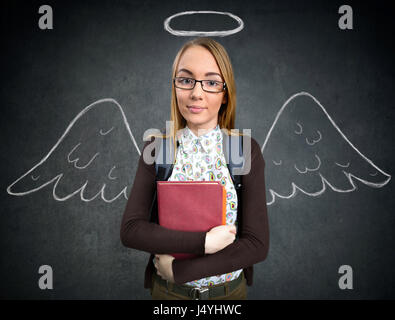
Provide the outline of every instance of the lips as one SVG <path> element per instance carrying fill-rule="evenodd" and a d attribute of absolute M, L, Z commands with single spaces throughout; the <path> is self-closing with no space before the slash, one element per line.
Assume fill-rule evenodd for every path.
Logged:
<path fill-rule="evenodd" d="M 190 106 L 187 106 L 190 112 L 194 114 L 197 114 L 203 112 L 204 109 L 207 109 L 199 106 L 193 105 Z"/>
<path fill-rule="evenodd" d="M 199 106 L 193 105 L 189 105 L 191 106 L 187 106 L 188 108 L 201 109 L 206 109 L 204 108 Z"/>

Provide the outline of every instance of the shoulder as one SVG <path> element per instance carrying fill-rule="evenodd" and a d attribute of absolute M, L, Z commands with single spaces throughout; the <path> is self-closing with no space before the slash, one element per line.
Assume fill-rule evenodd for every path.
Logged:
<path fill-rule="evenodd" d="M 251 154 L 255 154 L 261 151 L 261 147 L 259 143 L 255 138 L 249 135 L 240 135 L 239 138 L 242 138 L 243 147 L 243 151 L 244 150 L 248 151 L 248 147 L 252 148 L 251 149 Z"/>
<path fill-rule="evenodd" d="M 143 139 L 145 141 L 142 149 L 141 156 L 144 157 L 144 160 L 148 159 L 148 163 L 152 164 L 156 161 L 158 163 L 162 163 L 163 160 L 166 163 L 173 163 L 174 154 L 175 150 L 172 136 L 166 134 L 165 130 L 160 130 L 156 129 L 149 133 L 145 133 Z"/>
<path fill-rule="evenodd" d="M 251 149 L 255 150 L 253 151 L 260 150 L 260 148 L 261 148 L 259 143 L 257 142 L 255 138 L 251 137 L 250 136 L 251 140 Z"/>
<path fill-rule="evenodd" d="M 252 137 L 250 137 L 251 143 L 251 153 L 250 151 L 251 158 L 251 162 L 261 162 L 264 166 L 265 164 L 265 163 L 262 152 L 260 143 L 254 138 Z"/>
<path fill-rule="evenodd" d="M 162 142 L 162 140 L 166 138 L 165 129 L 157 130 L 159 129 L 153 129 L 152 131 L 148 132 L 146 131 L 143 138 L 144 144 L 142 150 L 144 151 L 148 147 L 154 149 L 155 145 Z"/>

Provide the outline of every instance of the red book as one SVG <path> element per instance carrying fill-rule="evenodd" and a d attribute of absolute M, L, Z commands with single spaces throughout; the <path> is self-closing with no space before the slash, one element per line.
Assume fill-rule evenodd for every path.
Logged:
<path fill-rule="evenodd" d="M 169 229 L 187 231 L 202 231 L 206 232 L 214 227 L 226 224 L 226 192 L 225 187 L 221 185 L 219 181 L 157 181 L 158 216 L 160 225 Z M 183 259 L 197 256 L 193 254 L 181 253 L 170 253 L 177 259 Z"/>

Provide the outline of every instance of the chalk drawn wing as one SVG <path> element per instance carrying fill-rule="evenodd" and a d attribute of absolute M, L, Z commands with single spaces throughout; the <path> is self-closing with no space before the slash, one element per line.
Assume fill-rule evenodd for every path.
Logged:
<path fill-rule="evenodd" d="M 271 206 L 275 201 L 276 197 L 290 199 L 300 192 L 313 197 L 323 194 L 328 186 L 335 192 L 350 192 L 357 189 L 357 181 L 361 182 L 368 186 L 378 188 L 387 184 L 392 177 L 380 169 L 354 146 L 341 131 L 318 100 L 310 94 L 305 92 L 300 92 L 290 97 L 280 109 L 262 147 L 262 151 L 265 159 L 266 165 L 265 171 L 268 176 L 266 181 L 267 197 L 267 204 Z"/>
<path fill-rule="evenodd" d="M 133 171 L 137 156 L 140 152 L 121 106 L 113 99 L 101 99 L 84 108 L 70 123 L 64 133 L 48 153 L 35 165 L 7 188 L 7 192 L 12 195 L 21 196 L 38 191 L 47 186 L 51 186 L 54 199 L 60 201 L 64 201 L 76 195 L 80 196 L 81 200 L 88 202 L 99 197 L 106 202 L 112 202 L 121 197 L 127 200 L 128 194 L 127 188 L 131 186 L 134 176 Z"/>

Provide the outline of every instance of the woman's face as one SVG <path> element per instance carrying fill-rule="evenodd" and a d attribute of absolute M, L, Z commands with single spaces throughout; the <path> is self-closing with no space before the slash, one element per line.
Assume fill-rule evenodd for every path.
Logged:
<path fill-rule="evenodd" d="M 186 90 L 175 87 L 178 106 L 180 112 L 185 119 L 189 128 L 198 136 L 198 129 L 212 129 L 218 124 L 218 113 L 222 104 L 226 102 L 226 92 L 224 91 L 218 93 L 214 93 L 203 91 L 200 82 L 196 82 L 195 87 L 191 90 Z M 213 55 L 205 48 L 201 46 L 194 46 L 189 48 L 184 52 L 179 61 L 178 67 L 176 71 L 176 77 L 186 77 L 201 80 L 209 80 L 224 81 L 219 68 Z M 201 107 L 201 110 L 194 110 L 191 106 Z"/>

